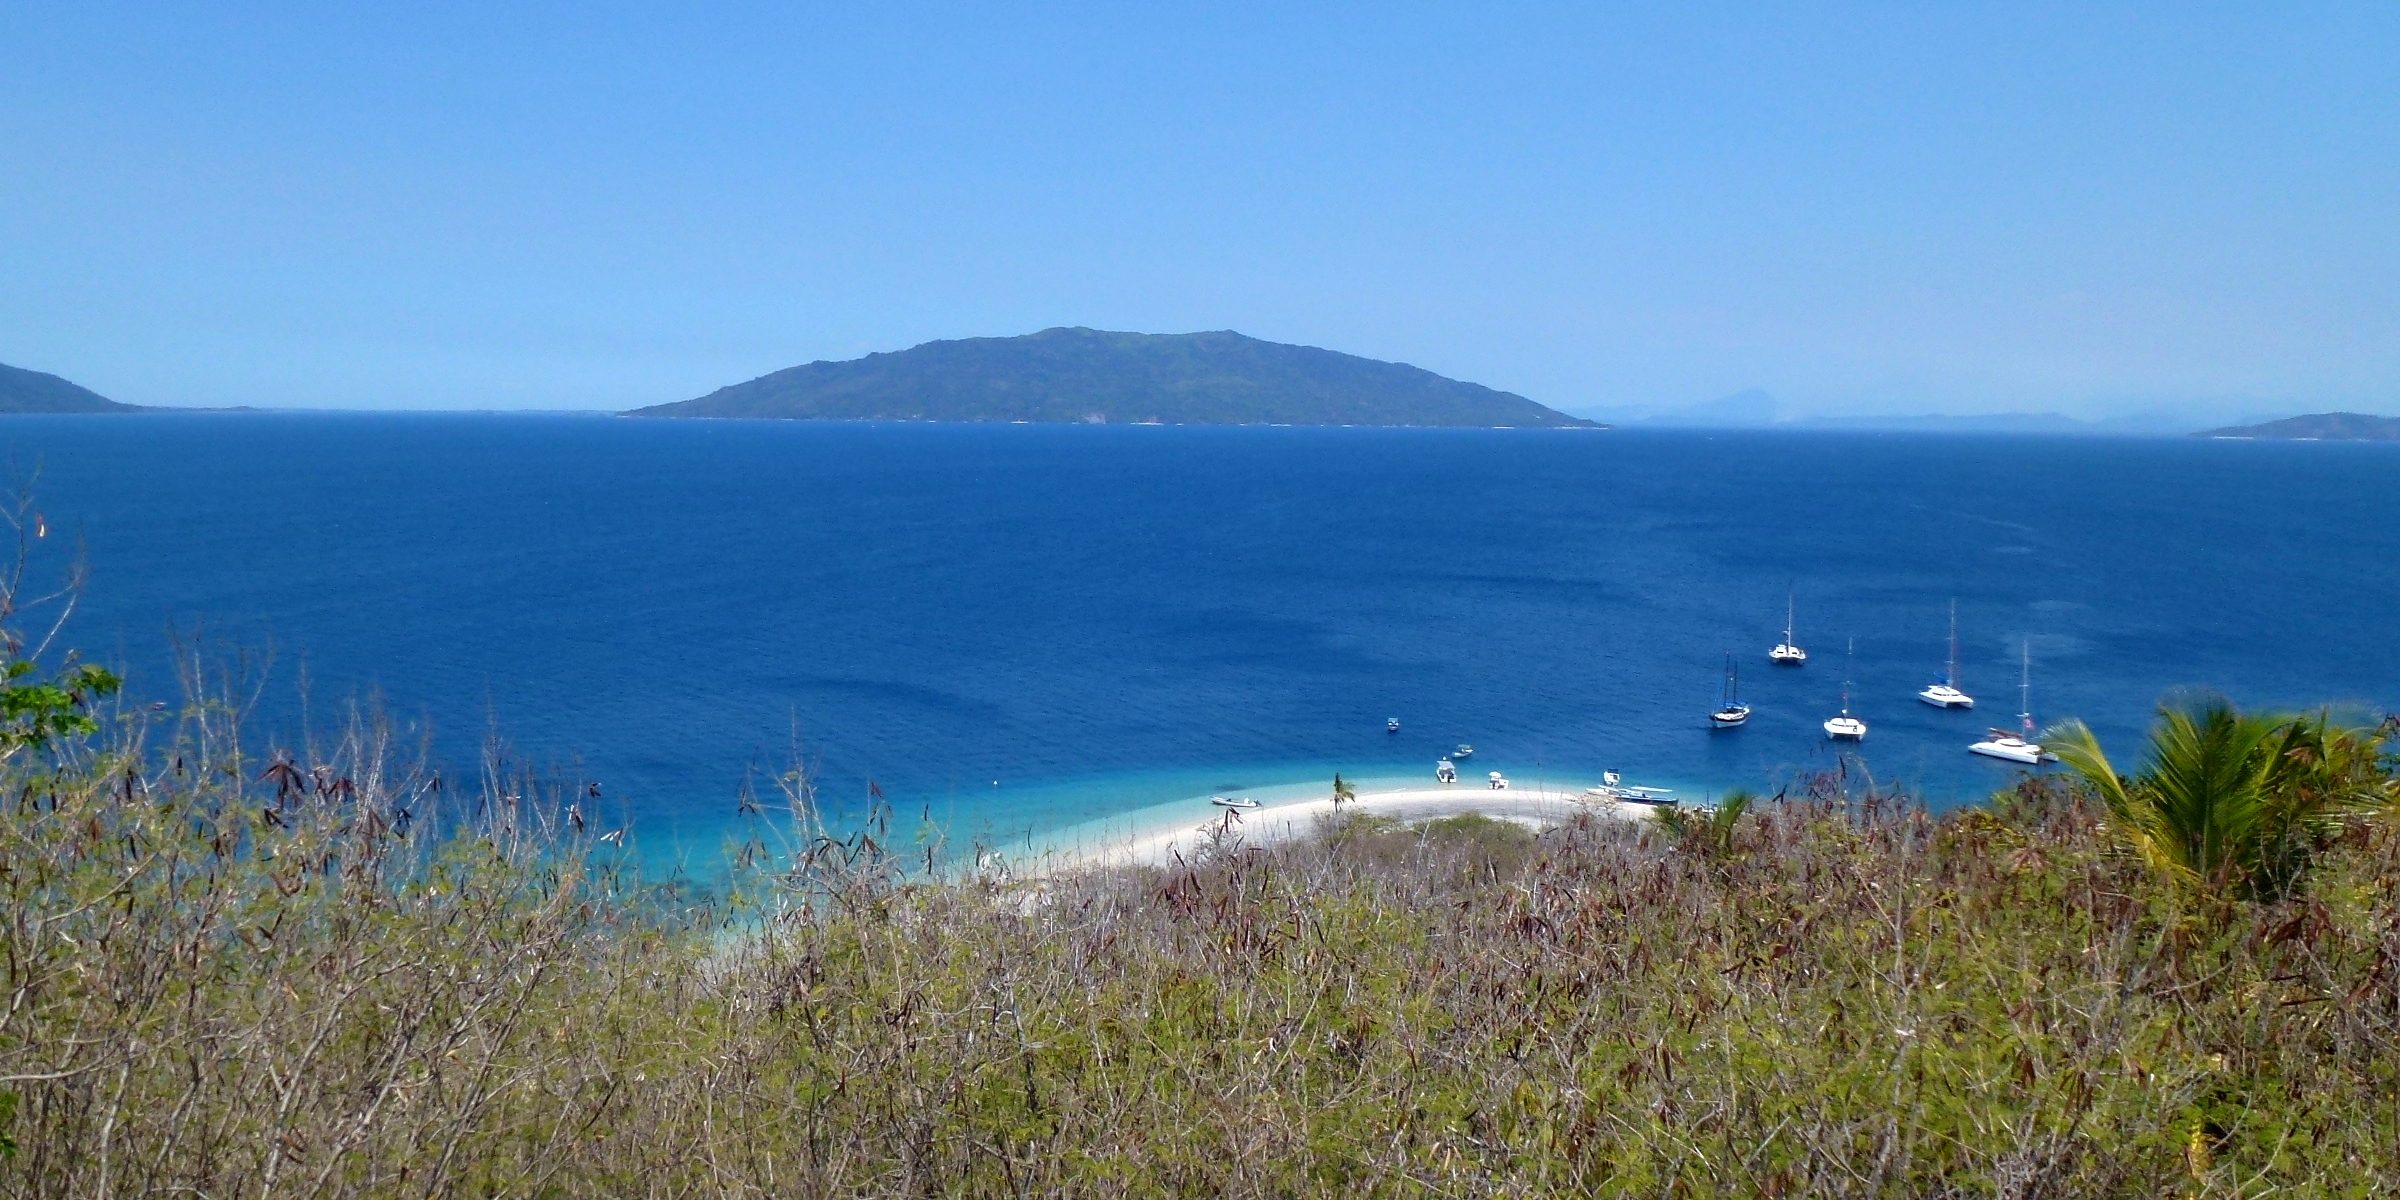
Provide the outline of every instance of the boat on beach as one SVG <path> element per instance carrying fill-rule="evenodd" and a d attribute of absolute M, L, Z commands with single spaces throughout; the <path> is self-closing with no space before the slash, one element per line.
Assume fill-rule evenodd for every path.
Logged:
<path fill-rule="evenodd" d="M 1738 670 L 1729 652 L 1725 657 L 1725 672 L 1723 692 L 1720 706 L 1710 714 L 1712 728 L 1721 729 L 1735 728 L 1745 723 L 1751 715 L 1752 709 L 1738 700 Z"/>
<path fill-rule="evenodd" d="M 1246 797 L 1231 797 L 1219 795 L 1211 797 L 1211 805 L 1234 810 L 1248 810 L 1258 808 L 1262 806 L 1260 801 Z"/>
<path fill-rule="evenodd" d="M 1620 773 L 1612 770 L 1604 772 L 1601 785 L 1585 789 L 1585 797 L 1610 801 L 1658 806 L 1675 806 L 1679 804 L 1671 789 L 1623 784 Z"/>
<path fill-rule="evenodd" d="M 1974 708 L 1974 699 L 1957 687 L 1959 658 L 1957 626 L 1957 605 L 1955 599 L 1951 602 L 1949 643 L 1949 655 L 1945 674 L 1937 681 L 1919 692 L 1917 697 L 1924 703 L 1944 709 L 1959 708 L 1970 709 Z"/>
<path fill-rule="evenodd" d="M 1456 767 L 1451 759 L 1444 758 L 1437 761 L 1435 772 L 1435 777 L 1438 782 L 1446 785 L 1455 783 L 1457 779 Z"/>

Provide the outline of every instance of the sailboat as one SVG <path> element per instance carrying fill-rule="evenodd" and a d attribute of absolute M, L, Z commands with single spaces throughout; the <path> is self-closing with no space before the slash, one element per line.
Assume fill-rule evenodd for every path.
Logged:
<path fill-rule="evenodd" d="M 1806 662 L 1807 653 L 1794 642 L 1794 619 L 1796 604 L 1794 597 L 1787 593 L 1787 622 L 1781 642 L 1770 651 L 1770 659 L 1778 666 L 1800 666 Z"/>
<path fill-rule="evenodd" d="M 1749 706 L 1740 702 L 1738 695 L 1738 670 L 1729 652 L 1725 657 L 1725 674 L 1722 700 L 1720 706 L 1711 713 L 1712 727 L 1722 729 L 1738 727 L 1748 720 L 1752 711 Z"/>
<path fill-rule="evenodd" d="M 1959 659 L 1957 625 L 1957 605 L 1955 599 L 1951 602 L 1949 654 L 1946 672 L 1940 680 L 1917 693 L 1922 702 L 1940 708 L 1974 708 L 1974 699 L 1957 687 Z"/>
<path fill-rule="evenodd" d="M 1868 731 L 1868 726 L 1864 721 L 1851 715 L 1849 707 L 1850 692 L 1849 669 L 1851 655 L 1854 651 L 1855 640 L 1851 638 L 1845 659 L 1845 678 L 1842 685 L 1842 707 L 1839 715 L 1824 722 L 1823 727 L 1828 737 L 1833 740 L 1863 741 Z"/>
<path fill-rule="evenodd" d="M 2036 766 L 2043 761 L 2056 759 L 2033 741 L 2035 726 L 2030 711 L 2030 649 L 2028 640 L 2023 651 L 2023 672 L 2021 684 L 2020 734 L 1995 727 L 1990 729 L 1987 739 L 1969 745 L 1970 753 Z"/>

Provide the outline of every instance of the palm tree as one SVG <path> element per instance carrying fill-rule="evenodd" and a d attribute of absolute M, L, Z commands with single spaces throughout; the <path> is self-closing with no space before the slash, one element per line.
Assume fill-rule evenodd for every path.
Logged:
<path fill-rule="evenodd" d="M 1354 788 L 1337 773 L 1333 782 L 1333 804 L 1337 810 L 1344 804 L 1356 800 Z"/>
<path fill-rule="evenodd" d="M 2343 817 L 2387 792 L 2389 781 L 2376 764 L 2378 737 L 2334 724 L 2327 715 L 2243 714 L 2222 698 L 2200 697 L 2162 706 L 2150 736 L 2149 761 L 2141 775 L 2119 775 L 2090 730 L 2080 721 L 2068 721 L 2042 735 L 2042 742 L 2099 794 L 2123 840 L 2142 861 L 2181 885 L 2266 899 L 2286 894 L 2297 883 L 2313 850 Z"/>

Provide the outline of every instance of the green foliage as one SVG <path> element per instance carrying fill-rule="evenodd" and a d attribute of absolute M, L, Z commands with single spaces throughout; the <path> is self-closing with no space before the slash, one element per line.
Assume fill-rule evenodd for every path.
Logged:
<path fill-rule="evenodd" d="M 1661 810 L 1655 817 L 1658 826 L 1681 845 L 1706 854 L 1724 854 L 1733 851 L 1736 836 L 1744 817 L 1756 802 L 1753 794 L 1745 790 L 1737 789 L 1727 794 L 1716 806 L 1694 810 L 1677 807 Z"/>
<path fill-rule="evenodd" d="M 37 664 L 20 658 L 0 667 L 0 760 L 24 748 L 40 749 L 59 737 L 89 735 L 100 729 L 91 709 L 95 702 L 119 692 L 122 678 L 93 663 L 72 664 L 47 680 L 36 678 Z"/>
<path fill-rule="evenodd" d="M 2284 895 L 2299 883 L 2312 857 L 2342 820 L 2390 796 L 2390 779 L 2381 769 L 2377 735 L 2335 725 L 2327 715 L 2244 714 L 2213 696 L 2161 707 L 2142 773 L 2129 777 L 2118 773 L 2087 726 L 2068 722 L 2045 735 L 2043 741 L 2095 791 L 2108 808 L 2119 836 L 2134 855 L 2180 886 L 2212 893 L 2269 898 Z"/>

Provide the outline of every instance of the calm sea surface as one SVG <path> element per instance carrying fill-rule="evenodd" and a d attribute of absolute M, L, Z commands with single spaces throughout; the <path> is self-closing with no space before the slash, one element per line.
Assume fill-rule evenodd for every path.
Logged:
<path fill-rule="evenodd" d="M 0 419 L 0 455 L 38 481 L 53 530 L 83 537 L 93 574 L 70 641 L 128 666 L 137 692 L 170 697 L 169 639 L 198 625 L 219 649 L 272 647 L 282 689 L 260 711 L 292 740 L 302 672 L 320 713 L 344 697 L 376 694 L 466 768 L 488 728 L 537 761 L 581 765 L 652 847 L 714 845 L 747 766 L 784 763 L 794 730 L 831 803 L 855 810 L 873 778 L 900 809 L 1003 841 L 1133 811 L 1204 814 L 1207 792 L 1319 785 L 1331 776 L 1422 779 L 1452 744 L 1475 743 L 1469 773 L 1582 784 L 1607 767 L 1692 794 L 1777 783 L 1836 761 L 1818 725 L 1838 707 L 1846 640 L 1856 638 L 1853 709 L 1873 725 L 1857 764 L 1943 805 L 1976 801 L 2014 776 L 1963 747 L 2016 712 L 2019 648 L 2030 643 L 2036 718 L 2085 717 L 2112 743 L 2131 740 L 2169 689 L 2205 685 L 2252 704 L 2400 705 L 2400 446 L 1838 434 L 1002 427 L 636 421 L 596 417 L 239 415 Z M 1976 713 L 1943 713 L 1911 698 L 1940 668 L 1953 596 Z M 1709 730 L 1723 652 L 1736 654 L 1756 717 L 1739 732 Z M 1808 667 L 1769 668 L 1791 590 Z"/>

